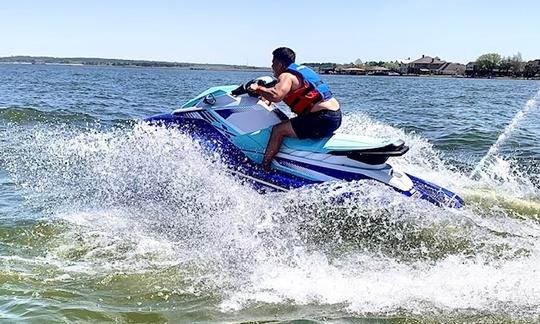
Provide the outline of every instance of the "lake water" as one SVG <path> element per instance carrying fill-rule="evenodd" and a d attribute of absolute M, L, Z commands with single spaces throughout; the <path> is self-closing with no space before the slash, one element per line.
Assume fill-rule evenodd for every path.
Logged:
<path fill-rule="evenodd" d="M 151 127 L 140 122 L 144 117 L 172 110 L 210 86 L 242 83 L 259 75 L 246 72 L 224 72 L 169 69 L 28 65 L 0 65 L 0 319 L 8 322 L 83 321 L 106 322 L 288 322 L 298 320 L 341 323 L 367 323 L 540 321 L 540 81 L 485 79 L 323 76 L 341 103 L 345 117 L 340 132 L 382 137 L 401 137 L 412 148 L 405 156 L 389 161 L 395 166 L 460 193 L 467 205 L 459 210 L 440 208 L 423 201 L 415 201 L 374 182 L 321 185 L 289 192 L 261 195 L 230 177 L 221 163 L 203 152 L 189 137 L 174 130 Z M 339 190 L 355 191 L 364 199 L 335 206 L 330 198 Z"/>

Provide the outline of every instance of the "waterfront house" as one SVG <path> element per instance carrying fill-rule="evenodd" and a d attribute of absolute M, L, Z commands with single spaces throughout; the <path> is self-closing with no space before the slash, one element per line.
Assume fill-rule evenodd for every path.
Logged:
<path fill-rule="evenodd" d="M 336 74 L 336 68 L 334 67 L 329 67 L 321 68 L 321 67 L 317 70 L 319 70 L 319 73 L 324 74 Z"/>
<path fill-rule="evenodd" d="M 453 63 L 447 62 L 441 66 L 436 72 L 437 74 L 444 75 L 465 75 L 466 70 L 466 66 L 462 64 L 458 63 Z"/>
<path fill-rule="evenodd" d="M 341 70 L 341 74 L 358 75 L 362 75 L 366 74 L 366 70 L 363 68 L 352 67 L 350 68 L 345 68 Z"/>
<path fill-rule="evenodd" d="M 478 66 L 476 62 L 474 61 L 472 61 L 466 64 L 465 75 L 469 77 L 471 77 L 475 76 L 478 72 Z"/>
<path fill-rule="evenodd" d="M 422 55 L 422 57 L 416 60 L 415 60 L 408 64 L 407 73 L 410 74 L 436 74 L 438 69 L 442 67 L 447 61 L 442 60 L 438 57 L 433 58 L 433 57 Z"/>
<path fill-rule="evenodd" d="M 388 68 L 379 66 L 368 66 L 365 68 L 367 76 L 368 75 L 388 75 L 390 71 Z"/>
<path fill-rule="evenodd" d="M 396 60 L 397 65 L 398 63 L 398 67 L 397 69 L 400 74 L 407 74 L 408 72 L 409 64 L 414 61 L 410 57 L 406 59 L 400 59 Z"/>

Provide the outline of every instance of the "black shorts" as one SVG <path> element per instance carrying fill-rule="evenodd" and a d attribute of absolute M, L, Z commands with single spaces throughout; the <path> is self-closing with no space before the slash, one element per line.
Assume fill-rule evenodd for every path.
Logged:
<path fill-rule="evenodd" d="M 320 110 L 315 112 L 303 114 L 293 118 L 290 121 L 293 129 L 299 139 L 314 138 L 319 138 L 331 136 L 336 129 L 341 125 L 341 110 L 336 111 L 328 110 Z"/>

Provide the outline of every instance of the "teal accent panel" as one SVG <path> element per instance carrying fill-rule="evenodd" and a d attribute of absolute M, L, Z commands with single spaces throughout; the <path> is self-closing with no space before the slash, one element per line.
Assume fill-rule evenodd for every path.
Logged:
<path fill-rule="evenodd" d="M 329 137 L 319 139 L 305 139 L 301 140 L 296 138 L 286 138 L 283 143 L 283 145 L 290 149 L 297 150 L 310 151 L 318 153 L 327 153 L 328 151 L 324 147 L 330 139 Z"/>
<path fill-rule="evenodd" d="M 230 139 L 235 145 L 243 150 L 252 152 L 256 152 L 260 154 L 264 154 L 270 135 L 270 128 L 264 128 L 266 129 L 259 130 L 252 133 L 236 136 Z"/>
<path fill-rule="evenodd" d="M 216 97 L 220 96 L 221 95 L 230 93 L 230 92 L 235 89 L 240 85 L 229 85 L 227 86 L 221 86 L 213 87 L 203 92 L 198 95 L 193 99 L 181 106 L 181 108 L 187 108 L 195 106 L 198 102 L 206 96 L 210 94 L 212 94 Z"/>

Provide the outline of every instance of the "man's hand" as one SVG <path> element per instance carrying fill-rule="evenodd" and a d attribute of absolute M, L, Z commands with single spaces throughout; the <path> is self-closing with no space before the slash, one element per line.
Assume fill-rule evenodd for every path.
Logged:
<path fill-rule="evenodd" d="M 251 92 L 255 93 L 256 91 L 259 87 L 260 86 L 256 83 L 251 83 L 253 84 L 250 84 L 247 90 L 250 92 Z"/>
<path fill-rule="evenodd" d="M 257 92 L 256 91 L 261 87 L 256 83 L 252 83 L 254 84 L 250 84 L 247 90 L 249 92 L 254 93 L 256 94 Z M 259 99 L 263 101 L 266 105 L 270 106 L 272 102 L 262 96 L 259 95 Z"/>
<path fill-rule="evenodd" d="M 261 96 L 259 99 L 264 102 L 267 106 L 271 106 L 272 103 L 268 100 Z"/>
<path fill-rule="evenodd" d="M 249 85 L 246 90 L 251 93 L 254 93 L 265 98 L 267 100 L 271 102 L 277 102 L 282 101 L 285 96 L 290 92 L 292 87 L 292 83 L 291 78 L 296 77 L 289 73 L 282 73 L 278 78 L 278 82 L 272 87 L 267 88 L 259 85 L 255 83 Z"/>

